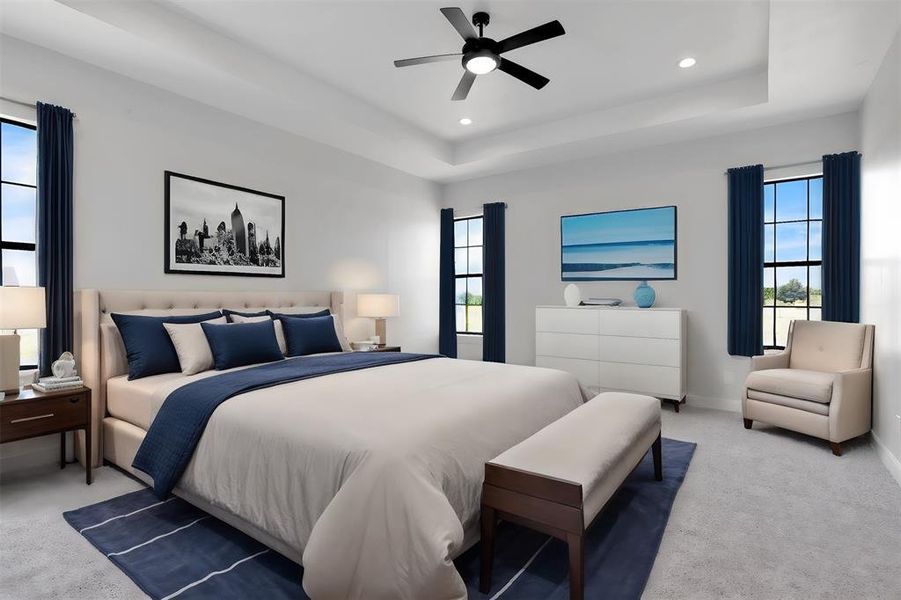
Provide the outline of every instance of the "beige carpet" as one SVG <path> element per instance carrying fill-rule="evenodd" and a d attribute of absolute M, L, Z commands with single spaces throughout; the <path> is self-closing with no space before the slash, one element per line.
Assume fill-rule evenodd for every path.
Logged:
<path fill-rule="evenodd" d="M 845 457 L 833 457 L 826 443 L 755 423 L 754 431 L 744 431 L 739 414 L 688 408 L 678 415 L 664 407 L 664 436 L 698 442 L 698 447 L 677 501 L 644 597 L 676 599 L 735 598 L 783 599 L 788 598 L 857 598 L 897 600 L 901 597 L 901 489 L 886 471 L 866 439 L 848 445 Z M 99 469 L 93 486 L 84 486 L 82 469 L 71 466 L 62 471 L 52 467 L 36 472 L 4 476 L 0 485 L 0 598 L 20 600 L 59 598 L 106 599 L 141 598 L 145 597 L 126 577 L 63 521 L 61 512 L 137 489 L 140 485 L 111 468 Z"/>

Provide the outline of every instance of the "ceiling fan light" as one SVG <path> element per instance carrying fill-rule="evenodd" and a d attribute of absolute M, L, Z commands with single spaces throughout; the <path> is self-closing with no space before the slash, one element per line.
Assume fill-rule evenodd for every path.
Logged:
<path fill-rule="evenodd" d="M 472 73 L 479 75 L 487 74 L 496 69 L 498 65 L 498 61 L 494 56 L 487 54 L 483 54 L 481 55 L 476 55 L 468 59 L 465 64 L 465 68 Z"/>

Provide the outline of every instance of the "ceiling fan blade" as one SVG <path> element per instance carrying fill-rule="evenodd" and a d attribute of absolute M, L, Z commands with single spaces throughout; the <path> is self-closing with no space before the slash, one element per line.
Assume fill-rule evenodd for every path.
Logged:
<path fill-rule="evenodd" d="M 448 54 L 444 54 L 427 56 L 407 59 L 397 60 L 393 61 L 396 67 L 403 67 L 429 63 L 447 61 L 457 59 L 462 56 L 462 53 L 452 53 Z"/>
<path fill-rule="evenodd" d="M 465 71 L 452 97 L 452 101 L 458 101 L 465 100 L 476 78 L 475 74 L 469 71 Z"/>
<path fill-rule="evenodd" d="M 502 71 L 537 89 L 543 88 L 550 80 L 535 72 L 505 58 L 501 58 L 500 63 L 497 68 Z"/>
<path fill-rule="evenodd" d="M 457 7 L 451 7 L 449 8 L 441 8 L 440 10 L 442 13 L 461 36 L 465 40 L 473 39 L 478 37 L 473 27 L 461 9 Z"/>
<path fill-rule="evenodd" d="M 498 42 L 498 53 L 502 53 L 528 45 L 543 41 L 565 34 L 565 30 L 559 21 L 555 20 L 512 36 Z"/>

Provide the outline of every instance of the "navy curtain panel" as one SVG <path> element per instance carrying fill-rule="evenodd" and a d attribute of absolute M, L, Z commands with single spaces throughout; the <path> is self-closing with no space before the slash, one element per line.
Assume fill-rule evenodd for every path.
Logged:
<path fill-rule="evenodd" d="M 822 320 L 859 323 L 860 267 L 860 215 L 861 193 L 860 163 L 861 155 L 857 152 L 823 156 L 823 199 Z"/>
<path fill-rule="evenodd" d="M 505 215 L 506 203 L 491 203 L 483 205 L 483 243 L 484 247 L 483 266 L 483 361 L 505 363 Z"/>
<path fill-rule="evenodd" d="M 759 355 L 763 353 L 762 322 L 763 287 L 763 165 L 728 169 L 728 351 L 730 355 L 745 356 Z"/>
<path fill-rule="evenodd" d="M 73 115 L 68 109 L 38 102 L 37 107 L 37 252 L 39 285 L 44 287 L 46 296 L 47 326 L 41 333 L 39 368 L 42 375 L 49 374 L 51 364 L 63 351 L 73 351 Z"/>
<path fill-rule="evenodd" d="M 455 302 L 454 232 L 454 212 L 452 208 L 441 209 L 440 230 L 439 312 L 439 353 L 450 358 L 457 358 L 457 352 Z"/>

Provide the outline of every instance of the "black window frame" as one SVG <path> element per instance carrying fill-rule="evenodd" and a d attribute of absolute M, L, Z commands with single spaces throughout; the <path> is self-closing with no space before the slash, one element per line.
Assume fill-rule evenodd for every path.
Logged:
<path fill-rule="evenodd" d="M 766 192 L 764 191 L 763 204 L 764 231 L 768 225 L 773 227 L 773 261 L 763 261 L 764 276 L 768 268 L 772 269 L 773 297 L 773 305 L 767 305 L 764 298 L 763 311 L 772 310 L 772 337 L 773 345 L 764 345 L 764 350 L 784 350 L 785 346 L 777 345 L 777 311 L 780 307 L 777 303 L 776 295 L 778 291 L 777 278 L 777 269 L 785 267 L 804 267 L 806 271 L 806 281 L 807 297 L 803 306 L 794 305 L 783 308 L 805 308 L 805 320 L 810 320 L 811 309 L 822 311 L 822 249 L 820 253 L 820 259 L 810 260 L 810 226 L 812 222 L 820 222 L 822 235 L 822 187 L 821 191 L 821 208 L 820 217 L 811 219 L 811 205 L 810 184 L 811 180 L 823 180 L 823 174 L 816 174 L 804 176 L 764 181 L 764 189 L 769 185 L 773 185 L 773 221 L 766 221 Z M 778 193 L 778 184 L 788 183 L 796 181 L 805 181 L 807 190 L 806 195 L 806 218 L 783 221 L 777 220 Z M 777 224 L 806 223 L 806 260 L 784 261 L 778 261 L 778 246 L 776 232 Z M 821 305 L 811 306 L 810 301 L 811 297 L 810 275 L 811 267 L 821 267 L 820 283 Z M 766 289 L 767 283 L 764 278 L 762 295 Z M 764 233 L 764 244 L 767 237 Z"/>
<path fill-rule="evenodd" d="M 0 234 L 0 253 L 3 250 L 13 250 L 30 251 L 35 253 L 35 261 L 37 260 L 36 243 L 7 241 L 2 239 L 2 234 Z M 25 183 L 9 181 L 0 178 L 0 184 L 12 185 L 20 187 L 29 188 L 35 190 L 35 215 L 37 218 L 37 185 L 25 184 Z M 0 123 L 8 124 L 21 127 L 29 130 L 36 131 L 36 126 L 31 124 L 3 117 L 0 117 Z M 37 369 L 38 365 L 19 365 L 19 371 Z M 0 215 L 2 215 L 2 194 L 0 194 Z M 3 285 L 2 272 L 2 268 L 0 268 L 0 285 Z"/>
<path fill-rule="evenodd" d="M 480 214 L 471 216 L 456 218 L 454 219 L 455 229 L 458 222 L 467 222 L 467 246 L 456 246 L 456 236 L 455 234 L 454 245 L 455 255 L 457 249 L 467 248 L 467 268 L 465 273 L 457 274 L 455 265 L 455 309 L 459 306 L 467 307 L 472 305 L 456 303 L 456 280 L 461 279 L 477 278 L 482 282 L 483 296 L 484 297 L 484 215 Z M 468 250 L 471 248 L 481 248 L 483 252 L 483 265 L 482 272 L 475 274 L 468 273 Z M 468 235 L 469 229 L 468 221 L 481 220 L 483 224 L 482 239 L 483 243 L 476 245 L 469 245 Z M 456 335 L 466 335 L 483 336 L 483 331 L 476 332 L 456 330 Z M 469 311 L 464 308 L 465 321 L 464 325 L 468 328 Z M 468 286 L 466 294 L 468 298 Z M 484 326 L 484 315 L 482 324 Z M 455 320 L 455 330 L 456 328 L 456 318 Z"/>

